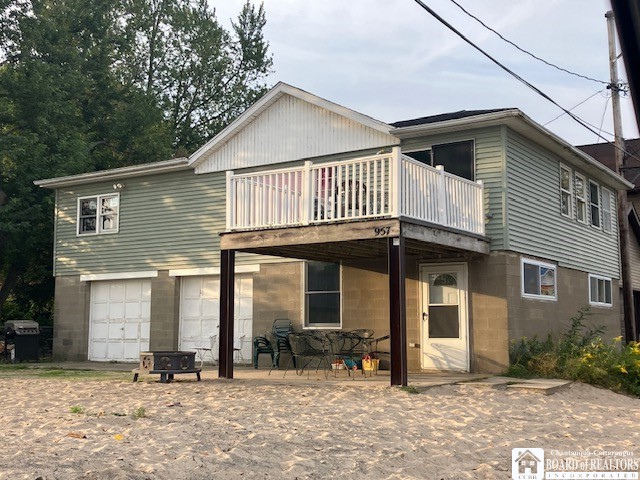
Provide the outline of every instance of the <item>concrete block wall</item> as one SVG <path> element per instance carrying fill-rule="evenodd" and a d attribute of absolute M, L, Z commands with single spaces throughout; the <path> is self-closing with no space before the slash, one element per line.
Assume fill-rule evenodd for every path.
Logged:
<path fill-rule="evenodd" d="M 63 361 L 80 361 L 87 360 L 88 353 L 90 295 L 90 282 L 81 282 L 78 275 L 72 276 L 59 276 L 55 278 L 55 292 L 53 352 L 54 360 Z"/>
<path fill-rule="evenodd" d="M 176 350 L 178 346 L 179 316 L 179 304 L 180 300 L 179 281 L 176 277 L 169 277 L 169 271 L 159 271 L 157 277 L 151 279 L 150 322 L 150 343 L 149 347 L 151 351 L 166 350 Z"/>
<path fill-rule="evenodd" d="M 556 273 L 557 285 L 557 301 L 522 298 L 521 291 L 521 256 L 517 253 L 504 254 L 507 259 L 507 283 L 509 294 L 509 339 L 517 341 L 524 336 L 530 338 L 536 336 L 542 340 L 546 339 L 549 333 L 557 337 L 567 331 L 571 324 L 571 319 L 578 311 L 580 307 L 589 306 L 589 288 L 588 273 L 558 266 Z M 602 326 L 606 328 L 604 336 L 607 340 L 620 335 L 622 331 L 620 322 L 619 283 L 615 278 L 612 283 L 613 307 L 600 307 L 590 306 L 590 312 L 585 321 L 586 326 Z M 550 261 L 545 259 L 526 256 L 524 257 L 542 261 Z"/>

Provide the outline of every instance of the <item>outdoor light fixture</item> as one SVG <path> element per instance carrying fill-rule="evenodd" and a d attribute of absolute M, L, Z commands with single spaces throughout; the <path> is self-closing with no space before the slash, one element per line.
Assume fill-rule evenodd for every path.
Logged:
<path fill-rule="evenodd" d="M 117 183 L 113 184 L 113 189 L 116 190 L 123 190 L 125 187 L 126 186 L 122 183 Z"/>

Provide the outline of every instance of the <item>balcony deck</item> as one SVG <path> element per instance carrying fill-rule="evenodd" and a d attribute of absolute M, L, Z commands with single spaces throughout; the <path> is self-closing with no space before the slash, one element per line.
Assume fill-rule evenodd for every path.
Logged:
<path fill-rule="evenodd" d="M 305 166 L 240 174 L 227 172 L 227 231 L 221 235 L 221 249 L 226 250 L 239 250 L 272 255 L 330 260 L 347 256 L 353 258 L 385 255 L 387 238 L 403 236 L 407 242 L 407 253 L 434 258 L 458 256 L 468 253 L 489 254 L 489 241 L 484 235 L 483 185 L 481 181 L 473 182 L 446 172 L 440 167 L 432 168 L 401 154 L 397 147 L 389 153 L 330 163 L 305 162 Z"/>

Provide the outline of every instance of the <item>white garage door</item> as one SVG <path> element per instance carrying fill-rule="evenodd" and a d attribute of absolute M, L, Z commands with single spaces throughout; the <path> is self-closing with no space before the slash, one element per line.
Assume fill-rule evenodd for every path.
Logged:
<path fill-rule="evenodd" d="M 214 357 L 217 358 L 217 354 L 219 335 L 219 297 L 220 287 L 219 276 L 204 276 L 200 277 L 183 277 L 181 283 L 180 336 L 179 349 L 184 350 L 192 350 L 198 347 L 203 347 L 207 348 L 211 346 L 210 336 L 215 335 L 217 340 L 214 345 Z M 251 362 L 252 344 L 253 302 L 253 279 L 251 275 L 237 275 L 235 277 L 234 335 L 235 345 L 241 348 L 242 356 L 235 354 L 235 361 Z"/>
<path fill-rule="evenodd" d="M 150 300 L 151 284 L 150 280 L 121 280 L 119 281 L 97 281 L 91 283 L 91 297 L 89 359 L 95 361 L 138 361 L 140 352 L 149 350 L 150 324 Z"/>

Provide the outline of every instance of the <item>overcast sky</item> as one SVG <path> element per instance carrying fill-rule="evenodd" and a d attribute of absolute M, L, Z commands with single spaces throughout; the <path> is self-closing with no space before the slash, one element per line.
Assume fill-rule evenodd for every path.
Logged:
<path fill-rule="evenodd" d="M 269 79 L 270 86 L 282 81 L 385 122 L 389 122 L 460 110 L 518 107 L 540 124 L 546 124 L 562 113 L 559 109 L 514 79 L 448 30 L 412 0 L 264 0 L 267 22 L 265 32 L 274 60 L 274 72 Z M 577 73 L 604 81 L 609 81 L 607 30 L 604 14 L 610 7 L 609 0 L 456 0 L 459 4 L 519 46 L 550 62 Z M 610 99 L 604 84 L 585 80 L 554 69 L 518 51 L 469 17 L 450 0 L 425 0 L 427 4 L 475 43 L 568 109 L 596 94 L 573 112 L 599 130 L 602 122 L 603 135 L 608 139 L 613 131 Z M 574 145 L 603 141 L 565 115 L 545 126 Z M 238 14 L 245 0 L 210 0 L 216 9 L 219 20 L 226 25 Z M 638 137 L 631 99 L 622 97 L 623 129 L 626 138 Z M 619 61 L 619 73 L 625 79 L 624 63 Z"/>

